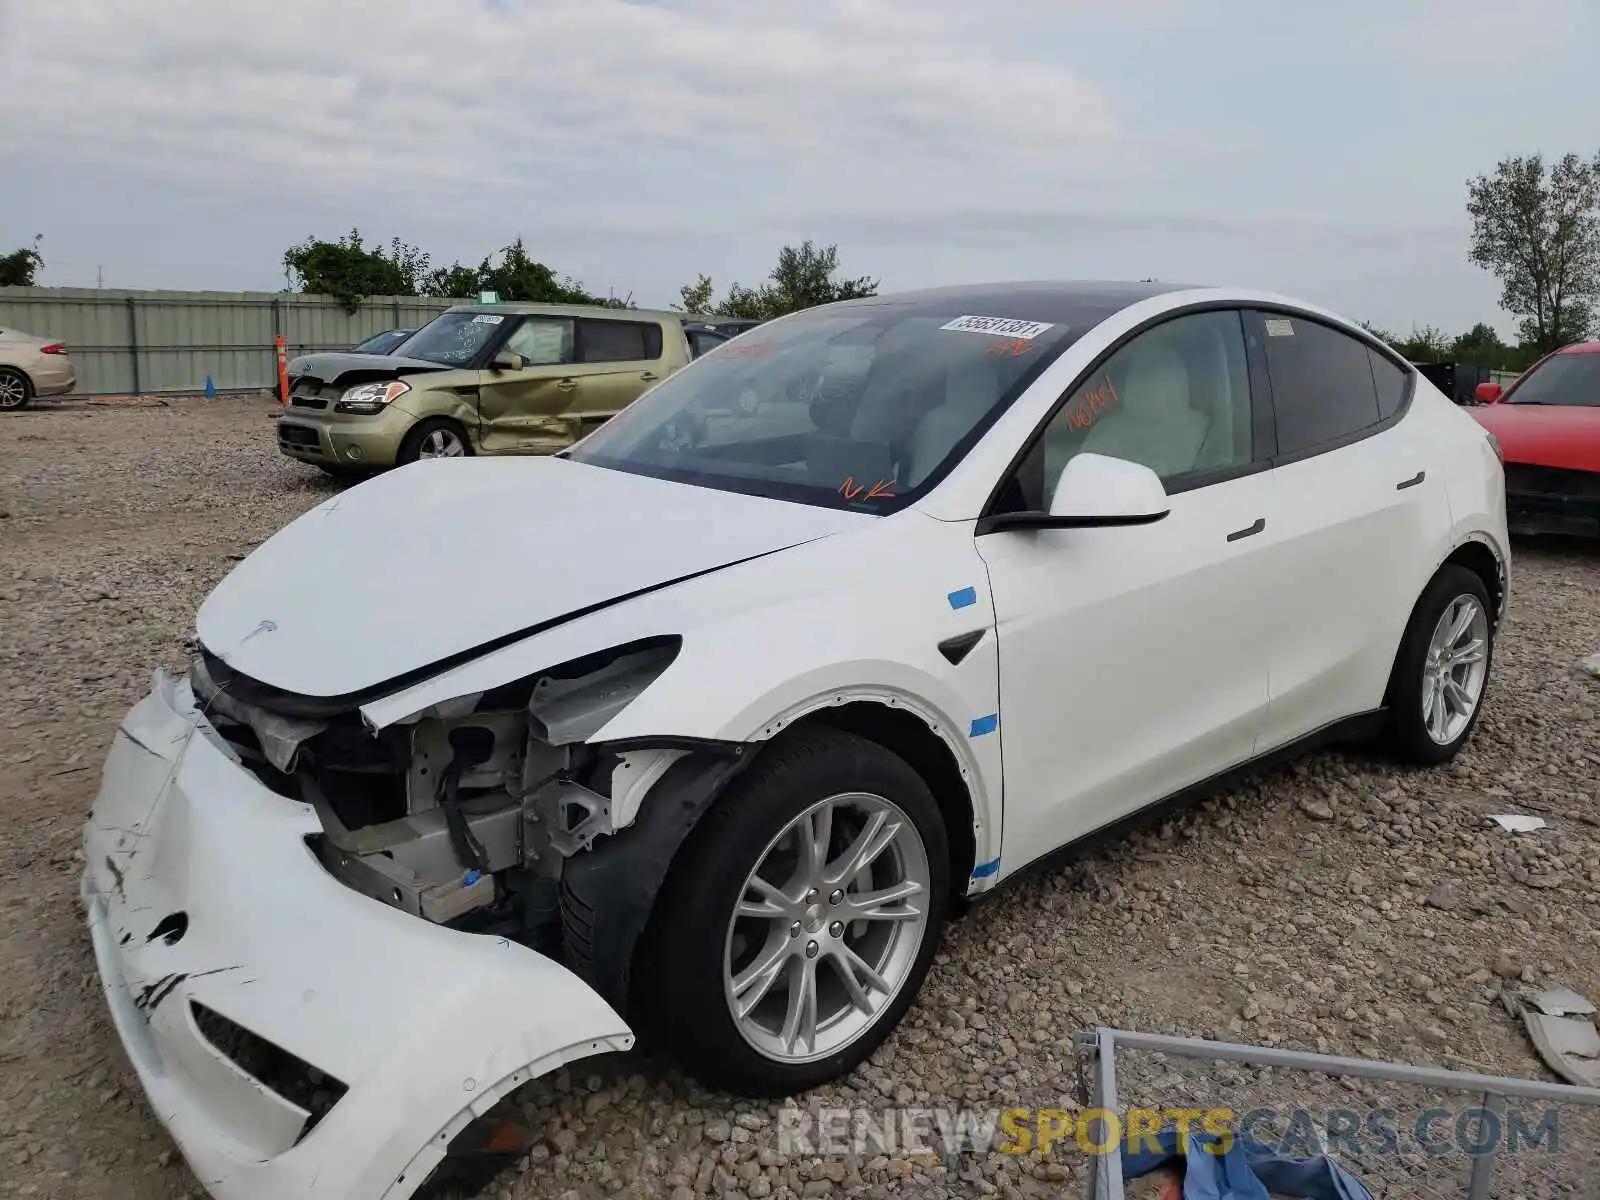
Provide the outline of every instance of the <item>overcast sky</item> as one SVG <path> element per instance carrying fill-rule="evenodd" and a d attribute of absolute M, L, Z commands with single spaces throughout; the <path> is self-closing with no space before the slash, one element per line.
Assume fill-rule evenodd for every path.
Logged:
<path fill-rule="evenodd" d="M 1455 330 L 1487 318 L 1508 332 L 1494 280 L 1466 262 L 1465 181 L 1509 153 L 1600 150 L 1600 7 L 1592 0 L 979 0 L 62 0 L 0 0 L 0 249 L 42 232 L 49 284 L 208 289 L 279 289 L 283 248 L 311 234 L 331 239 L 356 224 L 370 240 L 398 236 L 448 262 L 475 262 L 521 233 L 536 256 L 594 289 L 664 306 L 694 274 L 757 283 L 786 241 L 838 242 L 845 271 L 880 277 L 884 291 L 951 282 L 1029 278 L 1139 278 L 1241 284 L 1286 291 L 1401 331 L 1427 322 Z"/>

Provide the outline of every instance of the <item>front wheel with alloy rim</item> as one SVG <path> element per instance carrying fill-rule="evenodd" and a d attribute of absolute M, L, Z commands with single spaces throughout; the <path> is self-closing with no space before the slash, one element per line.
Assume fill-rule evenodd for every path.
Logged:
<path fill-rule="evenodd" d="M 1484 582 L 1476 573 L 1451 563 L 1437 572 L 1415 607 L 1394 668 L 1389 690 L 1384 739 L 1388 749 L 1403 761 L 1419 765 L 1436 765 L 1452 759 L 1466 742 L 1481 712 L 1493 659 L 1494 625 L 1491 600 Z"/>
<path fill-rule="evenodd" d="M 12 368 L 0 368 L 0 411 L 17 410 L 26 407 L 32 397 L 33 391 L 29 377 Z"/>
<path fill-rule="evenodd" d="M 472 454 L 470 442 L 463 428 L 456 422 L 447 418 L 430 418 L 419 423 L 407 433 L 397 456 L 397 465 L 405 465 L 419 460 L 466 457 Z"/>
<path fill-rule="evenodd" d="M 743 1096 L 791 1096 L 846 1073 L 867 1057 L 893 1029 L 917 995 L 940 936 L 949 896 L 949 854 L 944 821 L 926 783 L 905 761 L 875 743 L 842 731 L 817 728 L 772 747 L 714 803 L 680 850 L 646 932 L 633 994 L 640 1021 L 701 1081 Z"/>

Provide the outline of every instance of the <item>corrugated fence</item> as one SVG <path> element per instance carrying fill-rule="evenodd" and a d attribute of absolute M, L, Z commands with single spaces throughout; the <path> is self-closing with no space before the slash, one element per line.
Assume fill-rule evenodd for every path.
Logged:
<path fill-rule="evenodd" d="M 458 300 L 427 297 L 371 297 L 352 315 L 330 297 L 289 293 L 145 291 L 105 289 L 0 287 L 0 326 L 62 341 L 78 372 L 78 395 L 203 392 L 208 376 L 219 391 L 276 388 L 277 373 L 275 337 L 284 335 L 289 358 L 308 351 L 348 348 L 384 330 L 419 326 Z"/>

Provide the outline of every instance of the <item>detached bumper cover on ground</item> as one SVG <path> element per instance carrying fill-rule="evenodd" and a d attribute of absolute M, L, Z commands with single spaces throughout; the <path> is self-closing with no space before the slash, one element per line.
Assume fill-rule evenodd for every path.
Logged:
<path fill-rule="evenodd" d="M 615 1012 L 565 968 L 517 944 L 435 926 L 366 898 L 326 875 L 304 840 L 321 830 L 312 808 L 264 789 L 241 767 L 196 710 L 189 687 L 157 671 L 154 691 L 130 712 L 118 731 L 86 835 L 84 889 L 99 971 L 118 1032 L 155 1109 L 203 1184 L 220 1200 L 270 1197 L 404 1198 L 419 1188 L 459 1131 L 525 1080 L 588 1054 L 629 1048 L 634 1037 Z M 213 1012 L 326 1076 L 319 1117 L 246 1072 L 202 1033 Z M 340 1083 L 348 1089 L 327 1108 Z"/>

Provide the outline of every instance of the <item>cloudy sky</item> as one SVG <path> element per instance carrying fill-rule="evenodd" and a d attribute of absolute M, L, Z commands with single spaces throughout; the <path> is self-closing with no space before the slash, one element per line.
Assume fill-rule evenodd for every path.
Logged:
<path fill-rule="evenodd" d="M 520 233 L 537 256 L 595 289 L 664 305 L 698 272 L 753 284 L 770 269 L 779 245 L 809 237 L 838 244 L 846 271 L 879 276 L 885 289 L 1007 278 L 1141 278 L 1245 284 L 1295 293 L 1386 326 L 1512 324 L 1496 311 L 1497 284 L 1466 261 L 1465 181 L 1509 153 L 1600 150 L 1600 7 L 1591 0 L 982 0 L 19 0 L 1 0 L 0 249 L 42 232 L 48 284 L 227 289 L 278 289 L 286 245 L 359 227 L 370 240 L 398 236 L 431 252 L 436 264 L 479 260 Z"/>

